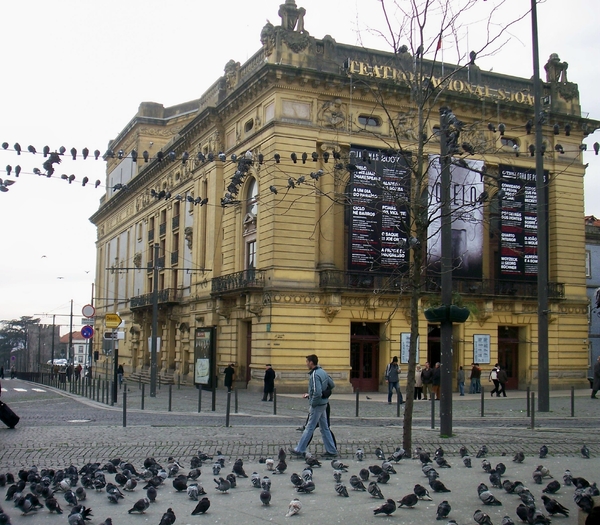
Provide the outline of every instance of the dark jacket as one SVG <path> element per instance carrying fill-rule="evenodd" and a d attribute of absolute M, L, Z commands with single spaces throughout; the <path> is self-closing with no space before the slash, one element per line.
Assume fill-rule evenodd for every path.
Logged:
<path fill-rule="evenodd" d="M 273 392 L 274 388 L 274 383 L 276 376 L 274 369 L 270 367 L 266 369 L 264 377 L 264 391 L 265 393 L 269 393 Z"/>
<path fill-rule="evenodd" d="M 432 384 L 435 386 L 439 386 L 441 381 L 441 367 L 437 367 L 433 369 L 432 380 Z"/>
<path fill-rule="evenodd" d="M 600 361 L 597 361 L 594 366 L 593 371 L 593 389 L 596 390 L 600 390 Z"/>
<path fill-rule="evenodd" d="M 386 368 L 385 375 L 385 379 L 389 382 L 398 382 L 399 378 L 400 368 L 397 362 L 393 362 L 388 364 Z"/>
<path fill-rule="evenodd" d="M 498 381 L 502 384 L 505 384 L 508 380 L 507 372 L 503 369 L 500 369 L 497 373 L 497 377 Z"/>
<path fill-rule="evenodd" d="M 432 383 L 433 375 L 433 369 L 429 368 L 430 369 L 423 368 L 422 371 L 421 376 L 423 385 L 424 384 L 430 384 Z"/>

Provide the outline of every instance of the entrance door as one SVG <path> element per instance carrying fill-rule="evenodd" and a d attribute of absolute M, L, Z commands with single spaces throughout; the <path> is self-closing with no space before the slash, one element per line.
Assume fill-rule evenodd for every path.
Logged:
<path fill-rule="evenodd" d="M 378 368 L 379 344 L 379 323 L 352 323 L 351 328 L 351 340 L 350 355 L 351 373 L 350 380 L 354 390 L 367 391 L 377 391 L 379 387 Z"/>
<path fill-rule="evenodd" d="M 251 369 L 250 365 L 252 361 L 252 322 L 245 322 L 246 330 L 246 371 L 245 380 L 247 385 L 251 379 Z"/>
<path fill-rule="evenodd" d="M 441 330 L 440 325 L 428 325 L 427 355 L 427 361 L 429 362 L 432 369 L 434 368 L 436 363 L 441 361 Z"/>
<path fill-rule="evenodd" d="M 519 327 L 502 326 L 498 328 L 498 362 L 502 368 L 504 368 L 508 376 L 508 381 L 506 385 L 506 389 L 518 389 L 518 359 L 519 341 L 518 337 L 519 331 Z"/>

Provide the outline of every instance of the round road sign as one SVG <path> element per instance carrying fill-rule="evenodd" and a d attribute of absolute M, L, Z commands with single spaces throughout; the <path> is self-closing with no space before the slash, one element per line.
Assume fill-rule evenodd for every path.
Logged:
<path fill-rule="evenodd" d="M 81 328 L 81 334 L 83 338 L 88 339 L 92 337 L 94 333 L 94 330 L 92 326 L 87 325 Z"/>
<path fill-rule="evenodd" d="M 82 315 L 87 318 L 91 318 L 95 316 L 95 309 L 92 305 L 88 304 L 89 305 L 85 305 L 82 309 Z"/>

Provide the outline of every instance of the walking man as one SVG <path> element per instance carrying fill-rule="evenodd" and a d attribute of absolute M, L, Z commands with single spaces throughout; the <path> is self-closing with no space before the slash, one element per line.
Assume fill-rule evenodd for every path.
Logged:
<path fill-rule="evenodd" d="M 426 362 L 421 374 L 422 381 L 423 395 L 423 399 L 427 401 L 427 395 L 432 383 L 433 375 L 433 371 L 430 367 L 429 362 Z M 433 395 L 432 392 L 429 392 L 430 396 Z"/>
<path fill-rule="evenodd" d="M 599 355 L 595 364 L 594 363 L 593 374 L 593 384 L 592 389 L 591 398 L 597 399 L 596 394 L 600 388 L 600 357 Z"/>
<path fill-rule="evenodd" d="M 432 383 L 432 398 L 435 394 L 435 400 L 440 400 L 440 393 L 441 375 L 441 371 L 440 364 L 441 363 L 437 362 L 433 370 Z"/>
<path fill-rule="evenodd" d="M 401 372 L 400 368 L 398 364 L 398 357 L 394 356 L 391 363 L 387 365 L 385 373 L 385 379 L 388 384 L 388 404 L 391 404 L 393 392 L 394 388 L 395 389 L 399 399 L 399 403 L 402 404 L 404 403 L 402 394 L 399 387 L 399 373 Z"/>
<path fill-rule="evenodd" d="M 271 366 L 271 364 L 266 364 L 266 368 L 264 378 L 264 383 L 263 396 L 262 401 L 267 401 L 267 394 L 269 397 L 269 401 L 273 401 L 274 385 L 275 378 L 276 376 L 275 372 Z"/>
<path fill-rule="evenodd" d="M 459 366 L 459 370 L 457 375 L 458 387 L 460 396 L 464 396 L 465 373 L 462 366 Z"/>
<path fill-rule="evenodd" d="M 497 362 L 490 372 L 489 379 L 489 381 L 493 382 L 494 386 L 494 388 L 491 392 L 491 397 L 493 397 L 495 392 L 497 397 L 499 397 L 499 390 L 500 384 L 498 380 L 498 369 L 499 365 Z"/>
<path fill-rule="evenodd" d="M 505 386 L 508 380 L 507 372 L 498 365 L 496 365 L 497 371 L 497 376 L 500 387 L 496 397 L 500 397 L 500 394 L 503 394 L 503 397 L 506 397 Z"/>
<path fill-rule="evenodd" d="M 307 446 L 318 423 L 326 452 L 322 457 L 337 457 L 337 451 L 329 427 L 326 415 L 326 410 L 328 403 L 328 398 L 323 398 L 323 393 L 328 387 L 332 388 L 335 386 L 332 379 L 329 376 L 318 364 L 318 357 L 314 354 L 306 356 L 306 364 L 309 371 L 309 378 L 308 383 L 309 389 L 308 393 L 303 396 L 309 400 L 309 418 L 299 442 L 295 448 L 290 449 L 290 453 L 295 456 L 304 457 Z"/>
<path fill-rule="evenodd" d="M 470 378 L 471 382 L 470 389 L 470 394 L 476 394 L 481 392 L 481 383 L 480 385 L 481 370 L 478 363 L 472 363 L 472 366 Z"/>
<path fill-rule="evenodd" d="M 232 390 L 233 381 L 235 373 L 234 364 L 232 363 L 225 368 L 224 373 L 224 384 L 227 388 L 228 393 L 229 392 L 233 391 Z"/>

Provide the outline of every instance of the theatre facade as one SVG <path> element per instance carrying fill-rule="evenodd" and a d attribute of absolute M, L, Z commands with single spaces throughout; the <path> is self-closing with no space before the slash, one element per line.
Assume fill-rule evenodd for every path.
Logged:
<path fill-rule="evenodd" d="M 306 389 L 305 355 L 315 353 L 336 383 L 336 392 L 375 391 L 386 388 L 383 376 L 387 363 L 396 355 L 406 376 L 411 319 L 409 297 L 415 249 L 425 252 L 417 363 L 440 361 L 440 326 L 426 320 L 422 309 L 439 301 L 439 201 L 440 107 L 449 106 L 463 125 L 452 171 L 452 228 L 453 284 L 456 300 L 471 310 L 467 322 L 454 325 L 452 371 L 478 361 L 486 374 L 497 361 L 509 371 L 508 389 L 537 386 L 537 211 L 533 120 L 533 88 L 531 80 L 479 70 L 475 55 L 467 67 L 435 64 L 402 48 L 397 54 L 340 44 L 329 35 L 321 39 L 310 36 L 304 10 L 288 0 L 278 8 L 282 24 L 257 28 L 257 51 L 244 65 L 230 60 L 224 67 L 224 73 L 200 98 L 170 107 L 146 101 L 108 147 L 106 193 L 91 220 L 97 227 L 96 332 L 104 333 L 104 315 L 118 312 L 124 322 L 116 345 L 127 374 L 149 373 L 154 325 L 158 375 L 169 380 L 213 384 L 228 364 L 235 363 L 237 388 L 261 389 L 266 363 L 273 364 L 278 392 L 300 392 Z M 547 62 L 544 90 L 544 178 L 548 205 L 549 301 L 549 364 L 552 389 L 587 385 L 589 303 L 586 296 L 582 140 L 600 124 L 582 116 L 577 85 L 567 80 L 566 64 L 553 54 Z M 414 166 L 420 156 L 430 177 L 423 193 L 431 208 L 427 243 L 414 238 L 410 215 L 415 186 Z M 112 344 L 95 339 L 99 372 L 110 368 Z M 430 90 L 428 119 L 420 121 L 413 86 Z"/>

